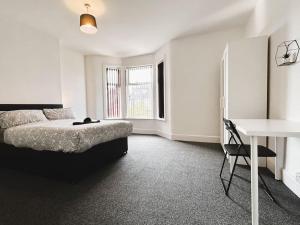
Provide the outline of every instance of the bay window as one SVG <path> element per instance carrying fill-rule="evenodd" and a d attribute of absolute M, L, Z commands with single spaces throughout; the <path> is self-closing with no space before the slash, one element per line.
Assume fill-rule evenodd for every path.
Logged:
<path fill-rule="evenodd" d="M 127 118 L 140 119 L 153 119 L 153 70 L 151 65 L 148 66 L 142 66 L 132 67 L 126 68 L 126 106 Z"/>
<path fill-rule="evenodd" d="M 121 118 L 122 116 L 122 107 L 121 86 L 121 72 L 120 68 L 114 67 L 107 67 L 105 70 L 105 75 L 106 81 L 105 85 L 106 99 L 105 104 L 106 102 L 106 118 L 111 119 L 117 118 Z"/>
<path fill-rule="evenodd" d="M 106 67 L 105 70 L 105 108 L 105 117 L 108 119 L 118 119 L 122 118 L 135 119 L 153 119 L 153 96 L 154 92 L 153 83 L 153 69 L 152 65 L 147 65 L 145 66 L 141 66 L 127 67 L 123 70 L 119 67 Z"/>

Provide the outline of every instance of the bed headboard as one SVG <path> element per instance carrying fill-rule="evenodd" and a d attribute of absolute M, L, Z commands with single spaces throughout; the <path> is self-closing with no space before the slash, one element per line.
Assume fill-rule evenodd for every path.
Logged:
<path fill-rule="evenodd" d="M 41 110 L 47 108 L 63 108 L 63 105 L 61 104 L 0 104 L 0 111 L 4 111 L 21 110 Z"/>

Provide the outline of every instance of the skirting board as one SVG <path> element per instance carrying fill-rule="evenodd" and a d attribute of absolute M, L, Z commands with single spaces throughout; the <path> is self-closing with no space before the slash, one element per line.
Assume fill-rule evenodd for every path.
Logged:
<path fill-rule="evenodd" d="M 300 198 L 300 183 L 297 182 L 295 178 L 293 178 L 293 177 L 287 170 L 283 169 L 283 183 L 293 192 Z"/>
<path fill-rule="evenodd" d="M 220 137 L 218 136 L 213 136 L 195 135 L 177 134 L 172 134 L 166 133 L 162 131 L 158 130 L 144 129 L 134 128 L 133 131 L 133 133 L 138 134 L 143 134 L 156 135 L 167 138 L 173 140 L 184 141 L 197 142 L 216 143 L 220 143 Z"/>
<path fill-rule="evenodd" d="M 171 134 L 171 139 L 174 140 L 184 141 L 199 142 L 216 143 L 220 143 L 220 137 L 218 136 L 211 136 L 199 135 L 195 135 L 177 134 Z"/>
<path fill-rule="evenodd" d="M 133 131 L 134 134 L 145 134 L 154 135 L 158 132 L 156 130 L 148 129 L 144 129 L 134 128 Z"/>
<path fill-rule="evenodd" d="M 169 139 L 171 139 L 171 135 L 167 133 L 163 132 L 159 130 L 144 129 L 134 128 L 133 131 L 134 134 L 141 134 L 156 135 Z"/>

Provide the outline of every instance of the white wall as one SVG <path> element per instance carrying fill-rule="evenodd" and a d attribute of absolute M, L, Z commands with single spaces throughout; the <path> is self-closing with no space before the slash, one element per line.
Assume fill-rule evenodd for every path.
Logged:
<path fill-rule="evenodd" d="M 300 6 L 300 1 L 296 0 L 279 0 L 275 1 L 265 0 L 259 0 L 255 10 L 250 19 L 246 31 L 247 36 L 270 35 L 270 105 L 270 118 L 279 119 L 284 119 L 300 121 L 300 105 L 299 101 L 300 97 L 300 75 L 300 66 L 299 62 L 293 65 L 284 67 L 277 67 L 274 57 L 276 53 L 277 45 L 286 40 L 297 39 L 300 43 L 300 23 L 299 25 L 300 16 L 299 12 Z M 300 172 L 300 138 L 288 138 L 286 145 L 286 155 L 283 181 L 300 197 L 300 184 L 296 180 L 296 174 Z M 274 162 L 272 159 L 268 159 L 268 167 L 274 171 Z M 270 139 L 270 146 L 274 147 L 274 140 Z"/>
<path fill-rule="evenodd" d="M 107 56 L 95 56 L 91 55 L 89 56 L 85 56 L 85 64 L 86 86 L 86 96 L 87 112 L 88 116 L 93 118 L 100 119 L 104 119 L 104 98 L 103 94 L 104 94 L 102 78 L 103 78 L 103 70 L 104 66 L 109 65 L 122 65 L 122 62 L 120 58 L 111 57 Z"/>
<path fill-rule="evenodd" d="M 245 119 L 249 118 L 256 119 L 265 119 L 267 115 L 267 85 L 268 79 L 267 75 L 268 71 L 268 37 L 262 36 L 263 37 L 251 38 L 244 38 L 241 40 L 230 42 L 228 46 L 228 82 L 227 92 L 228 96 L 226 100 L 228 107 L 228 118 L 240 119 L 239 118 Z M 255 88 L 255 93 L 253 93 L 253 88 Z M 244 54 L 246 56 L 241 59 L 241 58 Z M 242 97 L 240 95 L 245 92 Z M 236 92 L 241 91 L 241 94 Z"/>
<path fill-rule="evenodd" d="M 214 142 L 219 142 L 219 93 L 220 71 L 220 61 L 227 42 L 233 40 L 241 38 L 244 33 L 244 29 L 239 28 L 211 33 L 204 35 L 194 35 L 172 41 L 159 49 L 153 54 L 124 58 L 123 59 L 103 56 L 85 56 L 85 62 L 87 97 L 87 107 L 89 115 L 103 120 L 103 85 L 102 81 L 104 65 L 116 65 L 129 66 L 149 64 L 153 64 L 155 69 L 157 63 L 164 58 L 166 69 L 166 118 L 164 121 L 156 120 L 132 120 L 135 132 L 142 133 L 158 134 L 173 139 L 191 141 Z"/>
<path fill-rule="evenodd" d="M 235 29 L 222 31 L 201 35 L 195 35 L 188 37 L 175 40 L 171 42 L 170 50 L 171 54 L 170 58 L 171 66 L 171 110 L 172 114 L 171 123 L 171 131 L 173 139 L 192 141 L 211 142 L 219 142 L 220 128 L 219 120 L 220 74 L 220 63 L 223 52 L 228 41 L 238 39 L 243 36 L 243 28 L 237 28 Z"/>
<path fill-rule="evenodd" d="M 74 51 L 63 47 L 62 46 L 60 51 L 61 65 L 62 101 L 64 107 L 72 107 L 76 117 L 81 119 L 86 117 L 86 96 L 85 77 L 84 60 L 84 56 L 80 53 Z"/>
<path fill-rule="evenodd" d="M 147 55 L 142 55 L 131 57 L 122 58 L 122 66 L 126 67 L 127 66 L 131 66 L 148 65 L 154 65 L 154 58 L 153 54 L 145 54 Z"/>
<path fill-rule="evenodd" d="M 59 56 L 59 41 L 45 33 L 36 30 L 23 24 L 17 23 L 12 20 L 6 21 L 0 20 L 0 27 L 4 28 L 1 33 L 0 38 L 0 47 L 1 51 L 0 58 L 0 81 L 1 85 L 0 92 L 0 103 L 3 104 L 7 103 L 14 104 L 18 103 L 29 104 L 56 104 L 61 103 L 60 59 Z"/>
<path fill-rule="evenodd" d="M 256 7 L 254 11 L 250 17 L 247 25 L 245 31 L 247 37 L 252 37 L 265 35 L 269 35 L 283 26 L 286 20 L 287 8 L 289 8 L 289 2 L 292 0 L 277 0 L 275 1 L 271 0 L 258 0 Z"/>

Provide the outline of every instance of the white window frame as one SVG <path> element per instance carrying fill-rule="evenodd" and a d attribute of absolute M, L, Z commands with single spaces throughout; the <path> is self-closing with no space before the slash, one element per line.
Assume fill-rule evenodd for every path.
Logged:
<path fill-rule="evenodd" d="M 111 120 L 116 120 L 123 119 L 124 117 L 124 103 L 123 92 L 123 88 L 124 88 L 122 75 L 123 67 L 118 65 L 104 65 L 103 68 L 103 79 L 102 77 L 103 83 L 103 104 L 104 104 L 103 108 L 104 112 L 103 111 L 104 119 Z M 106 69 L 109 68 L 113 68 L 118 69 L 120 70 L 121 82 L 121 96 L 120 100 L 121 102 L 120 117 L 113 118 L 109 117 L 108 118 L 107 109 L 107 78 Z"/>
<path fill-rule="evenodd" d="M 155 77 L 154 68 L 153 64 L 143 64 L 141 65 L 126 66 L 124 67 L 125 87 L 125 101 L 124 114 L 126 119 L 133 120 L 151 120 L 155 119 L 155 105 L 156 107 L 155 98 L 155 90 L 154 86 L 155 82 Z M 142 67 L 148 67 L 146 66 L 151 66 L 152 68 L 152 113 L 151 118 L 132 118 L 127 116 L 127 103 L 128 87 L 127 82 L 128 78 L 127 69 L 131 68 Z"/>

